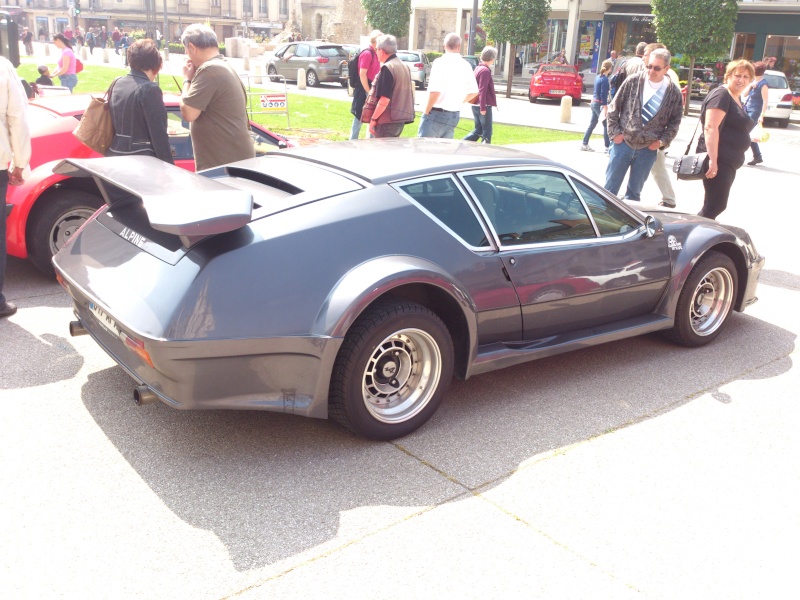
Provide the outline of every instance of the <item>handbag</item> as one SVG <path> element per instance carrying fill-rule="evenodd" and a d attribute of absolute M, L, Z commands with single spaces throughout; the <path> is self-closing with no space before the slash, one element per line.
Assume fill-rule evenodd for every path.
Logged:
<path fill-rule="evenodd" d="M 110 104 L 113 86 L 119 78 L 116 78 L 109 87 L 103 97 L 99 98 L 91 97 L 89 104 L 73 133 L 78 140 L 96 152 L 104 155 L 113 141 L 115 133 L 110 111 Z"/>
<path fill-rule="evenodd" d="M 708 156 L 707 152 L 702 152 L 694 154 L 688 154 L 700 124 L 699 118 L 696 127 L 683 155 L 675 158 L 673 165 L 673 172 L 676 173 L 678 180 L 694 180 L 703 179 L 708 166 Z"/>
<path fill-rule="evenodd" d="M 761 143 L 767 142 L 769 139 L 769 134 L 763 127 L 760 123 L 757 123 L 755 127 L 752 129 L 750 134 L 752 142 Z"/>

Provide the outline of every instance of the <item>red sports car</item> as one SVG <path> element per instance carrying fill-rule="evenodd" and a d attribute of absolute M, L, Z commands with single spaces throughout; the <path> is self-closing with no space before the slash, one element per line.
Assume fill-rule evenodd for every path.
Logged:
<path fill-rule="evenodd" d="M 529 99 L 533 104 L 538 98 L 559 99 L 565 96 L 571 96 L 574 105 L 580 105 L 583 85 L 583 81 L 576 67 L 570 65 L 554 64 L 541 64 L 531 80 L 529 90 Z"/>
<path fill-rule="evenodd" d="M 53 274 L 51 258 L 74 232 L 104 203 L 92 178 L 71 178 L 52 173 L 52 167 L 64 158 L 88 158 L 100 156 L 71 135 L 89 102 L 89 95 L 76 94 L 44 97 L 30 101 L 29 108 L 32 147 L 31 172 L 22 186 L 9 186 L 6 199 L 7 231 L 7 255 L 30 259 L 45 274 Z M 188 123 L 182 119 L 179 108 L 179 96 L 165 93 L 164 98 L 168 116 L 168 132 L 175 165 L 194 172 L 194 159 Z M 292 146 L 287 140 L 251 122 L 251 136 L 258 155 L 278 147 Z"/>

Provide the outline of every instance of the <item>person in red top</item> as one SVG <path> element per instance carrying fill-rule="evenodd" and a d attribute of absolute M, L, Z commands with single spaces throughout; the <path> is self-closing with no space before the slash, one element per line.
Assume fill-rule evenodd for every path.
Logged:
<path fill-rule="evenodd" d="M 111 35 L 112 41 L 114 45 L 116 54 L 119 54 L 119 50 L 120 42 L 122 38 L 122 35 L 118 28 L 119 27 L 115 27 Z"/>
<path fill-rule="evenodd" d="M 497 57 L 497 52 L 494 47 L 486 46 L 481 53 L 481 63 L 474 72 L 478 85 L 479 92 L 476 104 L 472 106 L 474 125 L 474 130 L 462 139 L 469 141 L 476 141 L 481 138 L 485 144 L 491 144 L 492 128 L 492 108 L 497 106 L 493 77 L 491 69 Z"/>
<path fill-rule="evenodd" d="M 376 51 L 377 40 L 383 33 L 378 30 L 373 30 L 370 34 L 370 46 L 364 51 L 360 53 L 358 62 L 359 68 L 360 85 L 354 88 L 353 99 L 351 106 L 351 112 L 354 116 L 354 120 L 351 128 L 351 140 L 358 139 L 362 125 L 361 118 L 362 110 L 373 81 L 379 72 L 381 67 Z"/>

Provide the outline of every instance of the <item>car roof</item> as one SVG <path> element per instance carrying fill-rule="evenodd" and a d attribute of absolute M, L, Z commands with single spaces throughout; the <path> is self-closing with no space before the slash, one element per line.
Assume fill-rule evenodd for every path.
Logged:
<path fill-rule="evenodd" d="M 308 161 L 326 167 L 335 169 L 373 184 L 460 170 L 534 164 L 553 165 L 551 161 L 540 156 L 515 149 L 463 141 L 434 138 L 381 138 L 377 139 L 356 140 L 269 152 L 281 157 Z"/>

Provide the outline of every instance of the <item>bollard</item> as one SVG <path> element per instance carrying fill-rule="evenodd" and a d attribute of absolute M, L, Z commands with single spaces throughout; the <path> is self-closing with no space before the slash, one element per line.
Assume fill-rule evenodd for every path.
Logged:
<path fill-rule="evenodd" d="M 81 49 L 81 59 L 85 62 L 88 58 L 88 48 L 84 45 Z"/>
<path fill-rule="evenodd" d="M 44 45 L 44 52 L 45 56 L 50 56 L 50 44 L 46 43 Z"/>
<path fill-rule="evenodd" d="M 243 68 L 246 72 L 250 70 L 250 58 L 248 54 L 245 54 L 244 58 L 243 59 Z"/>
<path fill-rule="evenodd" d="M 306 81 L 306 72 L 304 68 L 299 68 L 297 72 L 297 90 L 305 90 L 307 82 Z"/>
<path fill-rule="evenodd" d="M 103 51 L 103 63 L 109 63 L 109 57 L 108 48 L 104 48 Z"/>
<path fill-rule="evenodd" d="M 571 123 L 571 116 L 572 100 L 571 96 L 563 96 L 561 100 L 561 104 L 560 123 Z"/>
<path fill-rule="evenodd" d="M 253 64 L 253 71 L 254 75 L 252 79 L 253 83 L 260 84 L 262 83 L 263 66 L 260 64 Z"/>

